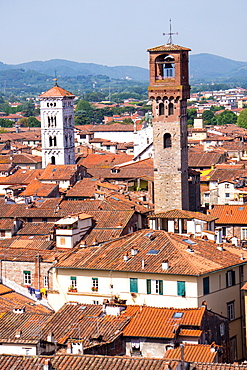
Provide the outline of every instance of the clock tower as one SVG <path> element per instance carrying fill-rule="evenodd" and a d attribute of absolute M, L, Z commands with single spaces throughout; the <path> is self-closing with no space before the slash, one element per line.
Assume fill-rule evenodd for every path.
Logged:
<path fill-rule="evenodd" d="M 188 71 L 188 54 L 190 49 L 169 43 L 168 44 L 149 49 L 150 62 L 150 85 L 148 89 L 149 98 L 152 102 L 153 126 L 154 164 L 154 193 L 155 213 L 158 213 L 173 209 L 189 210 L 188 169 L 187 128 L 187 100 L 190 96 L 190 91 Z"/>
<path fill-rule="evenodd" d="M 58 86 L 56 82 L 54 87 L 39 96 L 40 103 L 41 125 L 42 149 L 42 168 L 45 168 L 49 164 L 60 165 L 75 164 L 74 124 L 74 106 L 73 108 L 74 95 Z"/>

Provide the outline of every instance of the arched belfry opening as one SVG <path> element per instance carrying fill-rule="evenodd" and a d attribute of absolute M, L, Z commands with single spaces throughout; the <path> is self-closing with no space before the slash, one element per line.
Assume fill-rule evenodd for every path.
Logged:
<path fill-rule="evenodd" d="M 52 156 L 51 159 L 51 164 L 54 165 L 56 164 L 55 156 Z"/>
<path fill-rule="evenodd" d="M 170 148 L 172 146 L 171 135 L 170 133 L 165 133 L 163 137 L 163 143 L 164 149 L 166 148 Z"/>
<path fill-rule="evenodd" d="M 171 101 L 168 106 L 168 115 L 173 115 L 174 113 L 174 105 Z"/>
<path fill-rule="evenodd" d="M 164 103 L 163 102 L 159 104 L 159 115 L 164 115 Z"/>
<path fill-rule="evenodd" d="M 175 76 L 175 61 L 173 56 L 165 54 L 158 56 L 155 61 L 156 68 L 156 80 L 161 80 L 173 77 Z"/>

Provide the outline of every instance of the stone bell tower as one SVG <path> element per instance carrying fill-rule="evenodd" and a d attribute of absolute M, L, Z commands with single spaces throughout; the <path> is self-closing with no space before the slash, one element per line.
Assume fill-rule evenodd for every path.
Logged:
<path fill-rule="evenodd" d="M 56 84 L 52 88 L 39 96 L 40 103 L 41 125 L 42 149 L 42 168 L 45 168 L 49 163 L 55 165 L 60 165 L 75 164 L 75 154 L 74 131 L 74 106 L 73 108 L 74 95 L 60 87 Z"/>
<path fill-rule="evenodd" d="M 190 96 L 190 91 L 188 71 L 188 53 L 190 49 L 169 43 L 168 44 L 149 49 L 150 61 L 150 85 L 148 89 L 149 98 L 152 102 L 153 124 L 154 166 L 154 193 L 155 213 L 159 213 L 165 211 L 173 209 L 178 209 L 189 210 L 188 171 L 187 127 L 187 100 Z"/>

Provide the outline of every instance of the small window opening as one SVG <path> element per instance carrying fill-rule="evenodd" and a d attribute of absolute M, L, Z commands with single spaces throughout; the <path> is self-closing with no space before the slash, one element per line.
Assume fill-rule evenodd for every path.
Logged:
<path fill-rule="evenodd" d="M 51 164 L 54 165 L 56 164 L 55 161 L 56 163 L 55 158 L 53 155 L 51 158 Z"/>
<path fill-rule="evenodd" d="M 168 115 L 173 115 L 174 113 L 174 107 L 173 103 L 170 102 L 168 106 Z"/>
<path fill-rule="evenodd" d="M 49 138 L 49 146 L 51 147 L 53 144 L 53 140 L 51 136 Z"/>
<path fill-rule="evenodd" d="M 159 106 L 159 115 L 164 115 L 164 103 L 160 103 Z"/>
<path fill-rule="evenodd" d="M 164 134 L 164 148 L 169 148 L 172 146 L 171 139 L 171 135 L 169 133 L 165 133 L 167 134 Z"/>

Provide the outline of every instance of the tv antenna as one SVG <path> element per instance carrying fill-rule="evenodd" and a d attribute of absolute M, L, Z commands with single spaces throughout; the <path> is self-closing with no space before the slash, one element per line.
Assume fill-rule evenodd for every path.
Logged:
<path fill-rule="evenodd" d="M 172 33 L 171 19 L 170 20 L 170 32 L 168 33 L 163 33 L 163 35 L 169 35 L 168 43 L 166 44 L 172 44 L 173 43 L 172 40 L 172 35 L 178 35 L 178 32 L 174 33 L 173 31 Z"/>

